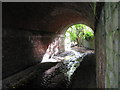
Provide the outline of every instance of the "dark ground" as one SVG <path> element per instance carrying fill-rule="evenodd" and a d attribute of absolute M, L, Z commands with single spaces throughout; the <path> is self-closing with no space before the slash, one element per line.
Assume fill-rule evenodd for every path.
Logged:
<path fill-rule="evenodd" d="M 69 87 L 72 88 L 96 88 L 96 67 L 95 58 L 95 54 L 91 53 L 89 54 L 86 56 L 85 56 L 83 60 L 80 64 L 80 65 L 76 70 L 72 76 L 71 83 Z"/>
<path fill-rule="evenodd" d="M 35 76 L 26 83 L 17 87 L 13 88 L 9 88 L 12 89 L 21 89 L 19 90 L 26 89 L 32 89 L 39 90 L 43 88 L 96 88 L 96 66 L 94 50 L 90 50 L 86 49 L 83 47 L 74 47 L 73 49 L 79 52 L 86 53 L 88 54 L 85 56 L 80 64 L 80 65 L 73 74 L 71 78 L 71 81 L 68 81 L 68 79 L 63 72 L 60 71 L 65 69 L 63 68 L 65 67 L 63 63 L 61 62 L 55 63 L 52 65 L 48 65 L 51 66 L 46 69 L 41 71 L 39 71 L 37 72 Z M 44 65 L 46 63 L 43 63 L 43 67 Z"/>

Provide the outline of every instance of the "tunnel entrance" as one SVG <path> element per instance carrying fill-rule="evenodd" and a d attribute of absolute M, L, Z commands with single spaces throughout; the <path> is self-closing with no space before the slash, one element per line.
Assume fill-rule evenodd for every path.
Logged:
<path fill-rule="evenodd" d="M 96 80 L 97 82 L 97 86 L 102 88 L 107 87 L 117 87 L 118 74 L 117 69 L 118 62 L 119 58 L 119 44 L 119 30 L 117 20 L 118 22 L 118 3 L 108 3 L 86 2 L 74 2 L 66 3 L 68 2 L 56 3 L 46 3 L 43 2 L 39 3 L 6 3 L 2 4 L 3 6 L 3 27 L 2 25 L 3 30 L 2 41 L 3 39 L 2 47 L 3 45 L 2 53 L 3 65 L 2 69 L 3 89 L 10 88 L 15 89 L 24 87 L 31 88 L 57 88 L 57 87 L 64 88 L 89 88 L 96 87 Z M 91 36 L 94 36 L 94 33 L 89 33 L 86 30 L 86 35 L 83 29 L 89 29 L 85 28 L 83 24 L 87 25 L 95 31 L 95 48 L 94 47 L 94 37 L 91 38 Z M 75 26 L 81 26 L 82 30 L 78 33 L 74 24 L 78 24 Z M 71 38 L 69 34 L 75 32 L 72 37 L 75 36 L 74 38 Z M 82 37 L 77 37 L 77 34 Z M 69 39 L 66 38 L 67 34 Z M 96 54 L 94 53 L 94 49 L 95 49 Z M 70 27 L 69 31 L 67 29 Z M 67 41 L 70 42 L 67 44 Z"/>
<path fill-rule="evenodd" d="M 43 64 L 53 62 L 51 63 L 55 62 L 57 63 L 56 65 L 50 68 L 44 72 L 43 73 L 40 79 L 38 79 L 40 83 L 40 87 L 43 88 L 54 88 L 59 87 L 60 89 L 63 85 L 66 88 L 82 88 L 87 86 L 88 88 L 92 87 L 96 87 L 96 83 L 95 78 L 96 78 L 95 73 L 96 75 L 95 68 L 95 61 L 94 44 L 94 34 L 93 30 L 89 27 L 83 24 L 77 24 L 70 26 L 63 35 L 57 36 L 53 41 L 48 47 L 45 54 L 44 53 L 43 59 L 41 63 Z M 62 37 L 62 41 L 61 43 L 61 39 Z M 85 43 L 86 41 L 87 43 L 87 44 Z M 78 76 L 79 74 L 80 78 Z M 60 46 L 63 45 L 62 47 Z M 76 75 L 77 72 L 77 77 Z M 91 79 L 90 81 L 88 80 Z M 88 75 L 90 76 L 87 76 Z M 85 79 L 82 79 L 83 78 Z M 79 85 L 80 84 L 82 85 Z"/>
<path fill-rule="evenodd" d="M 95 48 L 94 43 L 94 33 L 92 29 L 84 24 L 76 24 L 74 25 L 73 25 L 69 27 L 68 28 L 62 35 L 57 35 L 57 37 L 56 38 L 52 40 L 52 42 L 48 47 L 48 49 L 47 49 L 45 54 L 44 55 L 42 60 L 41 63 L 48 62 L 58 62 L 64 59 L 62 57 L 60 60 L 56 60 L 54 57 L 54 56 L 58 56 L 56 55 L 62 53 L 66 51 L 76 50 L 82 53 L 83 51 L 84 53 L 88 51 L 87 50 L 87 48 L 89 52 L 89 50 L 93 50 L 93 52 Z"/>
<path fill-rule="evenodd" d="M 94 42 L 94 34 L 93 30 L 89 27 L 83 24 L 76 24 L 71 26 L 66 30 L 65 37 L 65 51 L 70 50 L 70 49 L 76 47 L 74 46 L 80 47 L 84 47 L 90 49 L 95 49 Z"/>

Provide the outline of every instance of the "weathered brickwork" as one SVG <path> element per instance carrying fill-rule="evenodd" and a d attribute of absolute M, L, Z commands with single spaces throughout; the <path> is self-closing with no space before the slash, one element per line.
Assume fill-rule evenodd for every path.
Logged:
<path fill-rule="evenodd" d="M 2 77 L 4 78 L 11 75 L 24 69 L 28 67 L 36 64 L 40 62 L 41 62 L 42 58 L 46 51 L 46 48 L 47 50 L 49 44 L 52 40 L 52 36 L 53 34 L 40 35 L 42 34 L 40 33 L 35 34 L 35 31 L 34 33 L 24 30 L 20 31 L 22 30 L 17 29 L 3 28 L 3 34 L 2 41 L 3 39 L 2 46 L 3 46 L 2 49 L 2 75 L 3 73 Z"/>

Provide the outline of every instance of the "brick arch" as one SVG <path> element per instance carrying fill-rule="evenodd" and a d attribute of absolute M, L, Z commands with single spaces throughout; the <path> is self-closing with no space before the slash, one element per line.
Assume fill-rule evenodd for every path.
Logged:
<path fill-rule="evenodd" d="M 52 12 L 53 14 L 54 12 L 54 15 L 51 22 L 48 24 L 48 31 L 54 32 L 59 34 L 60 33 L 63 31 L 64 33 L 64 30 L 70 26 L 78 23 L 87 25 L 88 26 L 92 28 L 93 30 L 94 28 L 94 14 L 91 22 L 88 18 L 87 16 L 87 19 L 85 15 L 84 17 L 84 13 L 81 13 L 75 10 L 71 9 L 61 8 L 63 9 L 59 8 L 57 10 Z M 91 13 L 93 12 L 89 12 L 87 13 Z"/>
<path fill-rule="evenodd" d="M 93 7 L 94 7 L 93 3 L 85 2 L 87 3 L 68 3 L 64 2 L 58 3 L 46 3 L 42 2 L 38 3 L 14 3 L 10 2 L 12 3 L 3 3 L 3 8 L 2 6 L 3 12 L 2 11 L 3 19 L 2 17 L 3 23 L 2 24 L 3 30 L 3 44 L 2 42 L 3 48 L 3 66 L 4 64 L 3 71 L 3 76 L 4 78 L 9 76 L 26 68 L 39 62 L 43 56 L 47 48 L 54 38 L 58 36 L 59 33 L 63 33 L 61 32 L 66 30 L 65 29 L 71 25 L 77 23 L 81 23 L 79 22 L 86 24 L 91 27 L 94 28 L 94 14 Z"/>

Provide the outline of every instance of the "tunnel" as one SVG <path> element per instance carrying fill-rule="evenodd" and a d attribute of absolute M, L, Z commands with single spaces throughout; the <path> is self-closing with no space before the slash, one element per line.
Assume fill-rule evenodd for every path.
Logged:
<path fill-rule="evenodd" d="M 118 23 L 119 3 L 117 2 L 112 3 L 104 2 L 46 2 L 33 2 L 35 3 L 29 2 L 3 2 L 2 5 L 2 63 L 2 81 L 3 89 L 16 89 L 25 88 L 29 89 L 31 88 L 35 89 L 48 88 L 103 88 L 112 87 L 116 88 L 119 86 L 118 81 L 118 76 L 119 72 L 118 70 L 119 48 L 119 44 L 120 38 Z M 66 70 L 63 67 L 61 62 L 49 62 L 41 63 L 44 57 L 46 62 L 47 58 L 45 55 L 50 55 L 47 57 L 51 57 L 52 53 L 59 54 L 62 52 L 65 52 L 64 45 L 64 34 L 66 31 L 66 29 L 75 24 L 84 24 L 90 27 L 94 31 L 95 37 L 95 49 L 94 53 L 89 53 L 81 59 L 83 60 L 75 71 L 71 77 L 72 78 L 69 83 L 65 76 L 60 70 Z M 57 42 L 58 43 L 56 46 L 58 51 L 55 53 L 54 47 L 51 46 Z"/>

